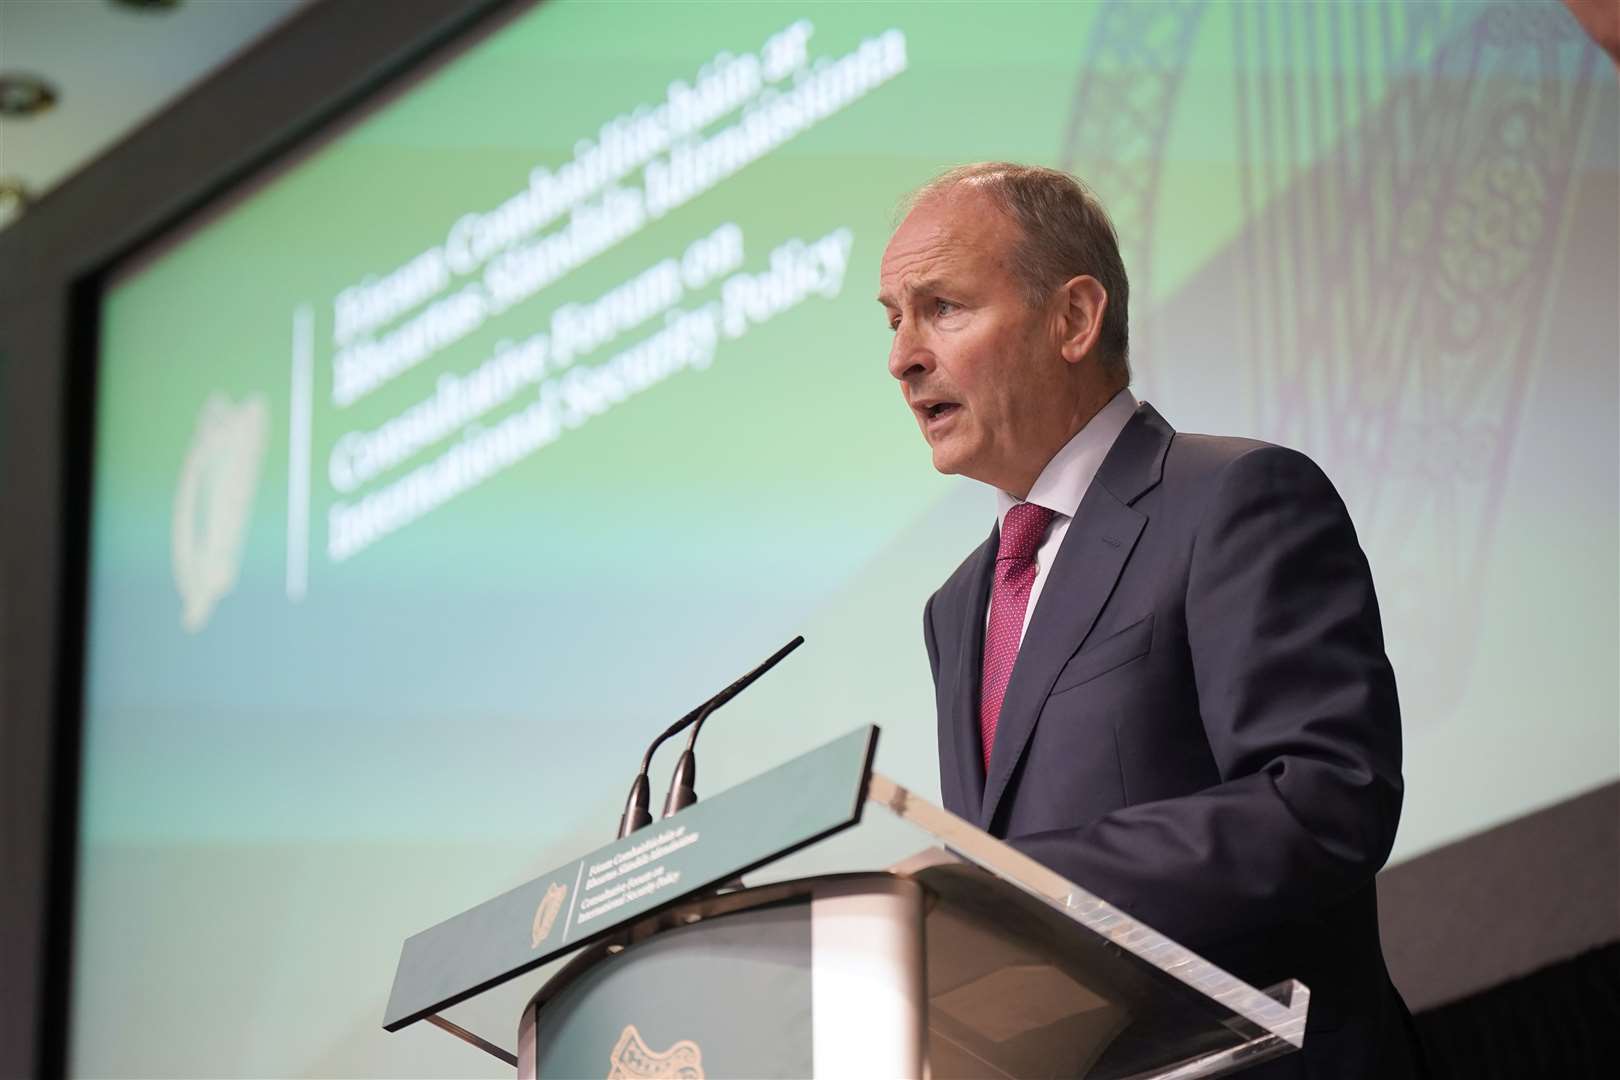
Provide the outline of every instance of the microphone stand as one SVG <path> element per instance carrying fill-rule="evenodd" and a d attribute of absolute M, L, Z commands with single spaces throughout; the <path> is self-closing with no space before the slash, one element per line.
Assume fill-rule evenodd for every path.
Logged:
<path fill-rule="evenodd" d="M 735 697 L 805 641 L 800 634 L 762 663 L 703 704 L 690 711 L 656 737 L 645 753 L 638 773 L 632 784 L 619 827 L 618 838 L 623 838 L 651 823 L 649 770 L 654 753 L 664 742 L 691 726 L 692 733 L 678 763 L 674 781 L 666 798 L 663 816 L 667 816 L 695 802 L 695 758 L 693 751 L 697 734 L 708 716 Z"/>

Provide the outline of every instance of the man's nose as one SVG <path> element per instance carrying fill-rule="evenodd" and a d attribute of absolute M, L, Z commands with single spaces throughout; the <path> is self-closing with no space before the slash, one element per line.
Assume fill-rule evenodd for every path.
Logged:
<path fill-rule="evenodd" d="M 890 375 L 901 381 L 930 372 L 935 364 L 931 352 L 903 325 L 894 335 L 888 367 Z"/>

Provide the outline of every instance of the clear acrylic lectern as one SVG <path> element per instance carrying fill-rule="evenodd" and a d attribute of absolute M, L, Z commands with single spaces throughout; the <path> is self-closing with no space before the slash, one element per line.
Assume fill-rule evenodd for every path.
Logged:
<path fill-rule="evenodd" d="M 914 795 L 870 767 L 878 731 L 868 726 L 407 940 L 384 1027 L 428 1020 L 514 1065 L 519 1077 L 706 1078 L 741 1076 L 1083 1077 L 1102 1080 L 1221 1077 L 1302 1046 L 1309 992 L 1296 982 L 1255 989 L 966 822 Z M 873 804 L 931 836 L 934 846 L 897 865 L 742 888 L 737 876 L 858 824 Z M 440 1010 L 568 952 L 576 954 L 521 1010 L 515 1055 L 443 1019 Z"/>

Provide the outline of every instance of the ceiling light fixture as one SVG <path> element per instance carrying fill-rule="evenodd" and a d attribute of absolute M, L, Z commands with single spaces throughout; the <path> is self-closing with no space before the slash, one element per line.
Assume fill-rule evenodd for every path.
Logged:
<path fill-rule="evenodd" d="M 36 115 L 48 109 L 56 103 L 58 96 L 55 88 L 39 76 L 16 72 L 0 74 L 0 117 L 26 117 Z"/>
<path fill-rule="evenodd" d="M 26 210 L 32 201 L 32 193 L 19 178 L 12 176 L 0 176 L 0 227 L 10 224 Z"/>

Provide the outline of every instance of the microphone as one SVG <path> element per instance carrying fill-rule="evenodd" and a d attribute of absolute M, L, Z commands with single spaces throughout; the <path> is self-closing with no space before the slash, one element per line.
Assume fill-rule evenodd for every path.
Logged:
<path fill-rule="evenodd" d="M 697 801 L 694 787 L 696 768 L 694 750 L 696 740 L 703 724 L 711 714 L 728 702 L 773 667 L 805 641 L 801 635 L 794 638 L 756 668 L 738 680 L 700 709 L 692 721 L 688 742 L 678 761 L 665 802 L 662 817 L 666 818 Z"/>
<path fill-rule="evenodd" d="M 707 716 L 733 698 L 802 643 L 805 638 L 797 636 L 763 663 L 702 704 L 691 710 L 657 736 L 645 752 L 638 774 L 633 782 L 619 826 L 618 838 L 623 838 L 651 823 L 649 770 L 654 753 L 664 742 L 692 725 L 700 726 Z M 682 755 L 681 762 L 687 769 L 686 800 L 676 810 L 697 800 L 690 781 L 695 778 L 695 760 L 692 756 L 692 745 L 697 731 L 694 727 L 693 738 Z M 672 812 L 667 799 L 664 817 Z"/>

